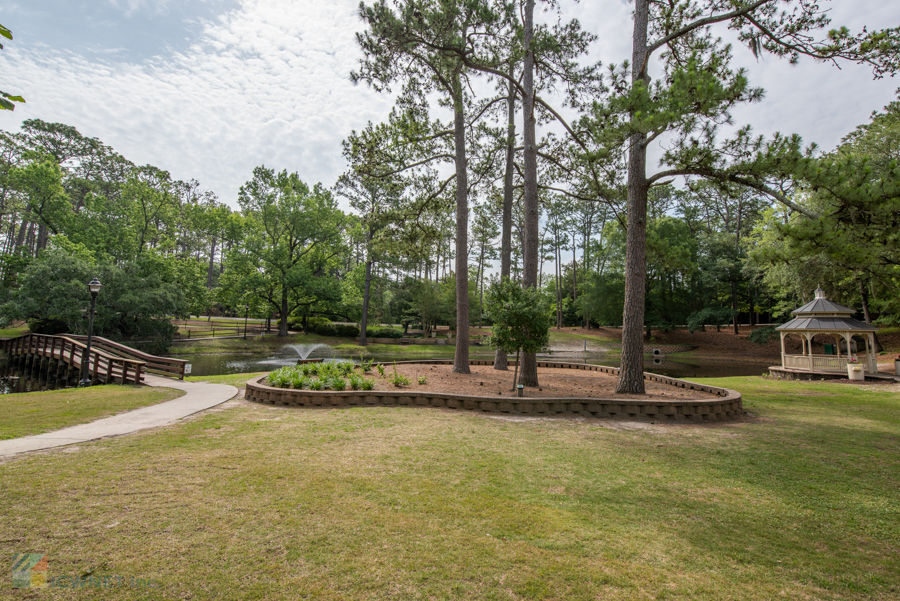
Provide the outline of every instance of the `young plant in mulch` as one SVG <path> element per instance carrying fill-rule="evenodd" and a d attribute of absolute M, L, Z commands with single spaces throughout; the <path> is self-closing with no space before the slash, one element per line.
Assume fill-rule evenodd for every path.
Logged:
<path fill-rule="evenodd" d="M 418 383 L 419 385 L 423 385 L 427 384 L 427 377 L 423 375 L 422 376 L 418 376 Z"/>
<path fill-rule="evenodd" d="M 393 375 L 387 379 L 396 387 L 408 386 L 410 384 L 410 380 L 407 376 L 399 374 L 396 369 L 396 364 L 393 367 Z"/>
<path fill-rule="evenodd" d="M 524 288 L 506 277 L 490 286 L 485 297 L 485 314 L 493 321 L 492 334 L 488 341 L 491 346 L 509 353 L 516 352 L 516 365 L 513 384 L 514 388 L 518 378 L 520 353 L 537 353 L 549 343 L 549 330 L 551 326 L 551 317 L 549 300 L 542 292 L 535 288 Z M 525 385 L 537 385 L 537 382 L 531 383 Z"/>

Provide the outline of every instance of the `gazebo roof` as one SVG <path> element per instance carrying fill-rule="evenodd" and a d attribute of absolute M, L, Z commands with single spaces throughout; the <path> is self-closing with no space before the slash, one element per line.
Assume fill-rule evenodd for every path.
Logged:
<path fill-rule="evenodd" d="M 819 314 L 827 314 L 825 315 L 840 314 L 850 317 L 857 312 L 853 309 L 828 300 L 825 296 L 823 288 L 819 287 L 815 292 L 815 296 L 814 300 L 793 311 L 792 315 L 808 315 L 813 316 Z"/>
<path fill-rule="evenodd" d="M 775 329 L 783 331 L 796 331 L 803 330 L 848 332 L 852 331 L 867 332 L 875 332 L 878 328 L 851 317 L 856 313 L 854 309 L 829 301 L 825 296 L 824 290 L 819 286 L 815 292 L 816 299 L 791 312 L 797 317 Z"/>
<path fill-rule="evenodd" d="M 851 317 L 813 317 L 803 316 L 794 319 L 776 328 L 776 330 L 785 331 L 810 330 L 822 330 L 847 332 L 851 331 L 870 332 L 876 332 L 877 328 Z"/>

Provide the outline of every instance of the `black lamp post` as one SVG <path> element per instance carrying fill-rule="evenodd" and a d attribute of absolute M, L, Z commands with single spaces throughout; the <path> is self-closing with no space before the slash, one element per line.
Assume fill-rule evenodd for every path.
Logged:
<path fill-rule="evenodd" d="M 82 359 L 82 377 L 79 385 L 84 387 L 91 386 L 91 380 L 88 375 L 89 369 L 89 365 L 92 337 L 92 333 L 96 301 L 99 291 L 102 287 L 100 281 L 95 277 L 88 285 L 91 295 L 91 304 L 89 318 L 89 325 L 86 346 Z"/>

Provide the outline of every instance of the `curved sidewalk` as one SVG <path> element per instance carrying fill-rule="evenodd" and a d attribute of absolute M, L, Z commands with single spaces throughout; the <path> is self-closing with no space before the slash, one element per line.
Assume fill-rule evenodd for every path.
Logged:
<path fill-rule="evenodd" d="M 80 443 L 111 436 L 116 436 L 170 424 L 180 419 L 223 403 L 233 398 L 239 392 L 235 387 L 228 385 L 185 382 L 157 376 L 145 375 L 145 385 L 169 388 L 185 391 L 185 395 L 173 400 L 120 414 L 88 423 L 62 429 L 54 432 L 8 440 L 0 441 L 0 458 L 6 458 L 23 453 Z"/>

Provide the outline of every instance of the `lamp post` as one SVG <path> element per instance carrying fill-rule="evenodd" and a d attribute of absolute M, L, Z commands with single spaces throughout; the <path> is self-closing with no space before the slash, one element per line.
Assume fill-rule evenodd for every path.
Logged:
<path fill-rule="evenodd" d="M 91 386 L 91 380 L 88 375 L 89 371 L 89 365 L 92 337 L 92 333 L 96 301 L 99 291 L 102 287 L 100 281 L 95 277 L 88 285 L 91 295 L 91 304 L 89 316 L 89 326 L 86 347 L 82 357 L 82 377 L 79 385 L 85 387 Z"/>

